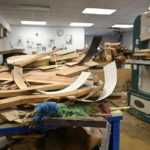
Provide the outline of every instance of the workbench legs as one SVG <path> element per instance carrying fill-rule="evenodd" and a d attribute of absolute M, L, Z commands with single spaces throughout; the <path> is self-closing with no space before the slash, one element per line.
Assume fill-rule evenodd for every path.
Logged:
<path fill-rule="evenodd" d="M 107 120 L 110 122 L 111 126 L 111 133 L 110 137 L 109 150 L 119 150 L 120 142 L 120 120 L 124 119 L 123 118 L 122 116 L 117 116 L 119 117 L 111 117 Z"/>

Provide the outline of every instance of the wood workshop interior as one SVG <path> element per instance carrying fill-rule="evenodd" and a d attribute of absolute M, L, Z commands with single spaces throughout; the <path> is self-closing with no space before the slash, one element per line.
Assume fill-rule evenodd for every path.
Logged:
<path fill-rule="evenodd" d="M 150 150 L 150 0 L 0 0 L 0 150 L 103 150 Z"/>

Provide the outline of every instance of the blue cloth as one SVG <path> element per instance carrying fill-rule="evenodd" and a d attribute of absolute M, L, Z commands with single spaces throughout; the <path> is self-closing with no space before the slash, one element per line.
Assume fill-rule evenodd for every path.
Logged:
<path fill-rule="evenodd" d="M 41 123 L 51 117 L 61 117 L 61 115 L 59 115 L 58 111 L 58 107 L 56 103 L 44 102 L 46 103 L 38 103 L 37 108 L 36 106 L 36 111 L 34 117 L 32 119 L 33 122 L 36 123 Z"/>

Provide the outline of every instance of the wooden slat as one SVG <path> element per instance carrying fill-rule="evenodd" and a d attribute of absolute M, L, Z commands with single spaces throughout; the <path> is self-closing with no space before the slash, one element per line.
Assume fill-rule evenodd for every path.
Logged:
<path fill-rule="evenodd" d="M 140 56 L 143 57 L 141 56 L 150 57 L 150 53 L 146 53 L 142 52 L 144 53 L 135 53 L 132 55 L 136 56 Z"/>
<path fill-rule="evenodd" d="M 11 69 L 7 66 L 0 66 L 0 72 L 9 71 Z"/>
<path fill-rule="evenodd" d="M 38 67 L 39 69 L 44 70 L 54 69 L 63 65 L 56 65 L 58 66 L 54 65 L 48 65 L 50 66 L 46 66 Z"/>
<path fill-rule="evenodd" d="M 73 50 L 67 50 L 69 51 L 59 52 L 61 53 L 56 53 L 57 56 L 66 55 L 66 54 L 75 53 L 75 51 Z"/>
<path fill-rule="evenodd" d="M 70 84 L 74 81 L 75 81 L 76 78 L 73 78 L 61 76 L 57 76 L 54 74 L 56 74 L 55 72 L 47 73 L 32 73 L 31 71 L 31 75 L 29 75 L 23 78 L 28 82 L 37 83 L 44 84 L 59 83 L 70 83 Z M 4 72 L 0 73 L 0 81 L 4 81 L 9 80 L 7 81 L 12 81 L 13 79 L 12 75 L 8 72 Z"/>
<path fill-rule="evenodd" d="M 59 84 L 44 85 L 32 87 L 30 87 L 26 89 L 12 90 L 0 90 L 0 98 L 13 97 L 23 95 L 32 94 L 36 89 L 45 91 L 48 90 L 59 90 L 64 88 L 70 85 L 71 84 L 65 83 L 61 83 Z"/>
<path fill-rule="evenodd" d="M 3 54 L 18 53 L 21 53 L 25 50 L 23 49 L 15 49 L 11 50 L 5 51 L 0 51 L 1 56 Z"/>
<path fill-rule="evenodd" d="M 69 60 L 79 57 L 79 54 L 75 53 L 76 54 L 71 54 L 58 56 L 57 55 L 50 58 L 52 59 L 49 60 L 54 61 L 56 60 L 57 61 L 65 60 Z"/>
<path fill-rule="evenodd" d="M 102 119 L 104 118 L 97 117 L 93 118 L 95 117 L 79 117 L 75 118 L 49 118 L 46 122 L 45 120 L 44 125 L 54 125 L 67 126 L 71 126 L 86 127 L 96 127 L 105 128 L 106 126 L 106 120 Z"/>
<path fill-rule="evenodd" d="M 134 51 L 137 53 L 150 53 L 150 49 L 143 49 L 139 50 Z"/>
<path fill-rule="evenodd" d="M 19 112 L 19 111 L 12 109 L 7 109 L 9 110 L 4 110 L 0 111 L 0 117 L 3 117 L 1 118 L 9 121 L 13 121 L 21 116 L 18 115 L 20 115 Z"/>
<path fill-rule="evenodd" d="M 92 61 L 87 61 L 89 62 L 85 62 L 84 65 L 85 66 L 90 67 L 99 65 L 99 63 Z"/>
<path fill-rule="evenodd" d="M 24 81 L 23 74 L 23 69 L 17 66 L 14 66 L 13 75 L 14 80 L 17 86 L 21 89 L 27 89 L 27 87 Z"/>
<path fill-rule="evenodd" d="M 88 70 L 88 67 L 84 66 L 74 66 L 72 67 L 68 67 L 65 69 L 63 69 L 56 73 L 58 75 L 70 77 L 73 76 L 78 75 L 83 71 Z"/>
<path fill-rule="evenodd" d="M 54 50 L 46 53 L 37 55 L 32 58 L 25 60 L 20 61 L 15 63 L 14 65 L 18 66 L 23 67 L 37 60 L 38 59 L 39 59 L 48 55 L 50 55 L 62 49 L 60 48 L 58 48 Z"/>
<path fill-rule="evenodd" d="M 104 51 L 105 53 L 106 61 L 110 61 L 108 62 L 112 61 L 112 57 L 111 50 L 109 49 L 105 49 Z"/>
<path fill-rule="evenodd" d="M 77 64 L 77 62 L 67 62 L 69 63 L 65 63 L 65 65 L 69 66 L 73 66 Z"/>
<path fill-rule="evenodd" d="M 43 102 L 49 99 L 53 98 L 58 99 L 63 98 L 67 96 L 73 96 L 78 97 L 86 95 L 88 93 L 95 88 L 94 86 L 92 87 L 87 87 L 83 88 L 70 92 L 63 93 L 59 94 L 55 94 L 43 95 L 33 95 L 27 96 L 25 95 L 14 97 L 3 99 L 0 100 L 0 110 L 9 108 L 20 105 L 25 104 L 34 103 Z"/>

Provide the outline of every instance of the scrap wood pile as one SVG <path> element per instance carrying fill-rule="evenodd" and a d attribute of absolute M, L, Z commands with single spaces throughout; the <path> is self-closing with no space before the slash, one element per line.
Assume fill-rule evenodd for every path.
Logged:
<path fill-rule="evenodd" d="M 96 84 L 98 85 L 94 85 L 90 72 L 87 72 L 89 67 L 94 66 L 99 64 L 90 60 L 86 62 L 81 66 L 77 65 L 79 61 L 83 59 L 84 55 L 82 55 L 73 51 L 61 52 L 57 53 L 61 49 L 55 49 L 55 50 L 42 54 L 35 55 L 31 55 L 15 56 L 7 58 L 7 66 L 1 66 L 0 69 L 0 107 L 0 123 L 2 124 L 6 122 L 13 122 L 18 123 L 22 125 L 29 125 L 33 122 L 36 123 L 40 123 L 44 121 L 50 117 L 67 117 L 90 116 L 103 116 L 102 111 L 97 103 L 93 104 L 91 103 L 103 99 L 96 99 L 101 96 L 101 92 L 103 85 L 102 81 Z M 112 89 L 111 93 L 114 91 Z M 84 103 L 84 105 L 81 104 Z"/>
<path fill-rule="evenodd" d="M 150 58 L 150 49 L 142 49 L 140 50 L 139 49 L 135 50 L 135 53 L 133 55 L 133 56 L 138 57 L 141 59 L 145 60 L 149 60 Z"/>
<path fill-rule="evenodd" d="M 94 56 L 93 60 L 97 62 L 110 62 L 114 60 L 115 60 L 117 64 L 123 64 L 125 63 L 125 59 L 131 59 L 131 57 L 132 51 L 127 49 L 126 47 L 119 42 L 117 43 L 113 43 L 105 42 L 104 47 L 101 47 L 101 50 L 97 52 Z"/>

